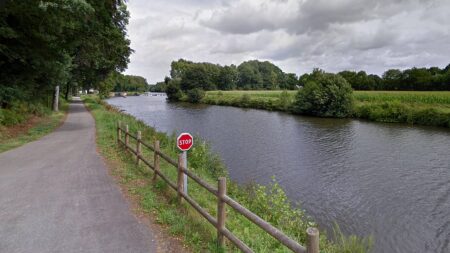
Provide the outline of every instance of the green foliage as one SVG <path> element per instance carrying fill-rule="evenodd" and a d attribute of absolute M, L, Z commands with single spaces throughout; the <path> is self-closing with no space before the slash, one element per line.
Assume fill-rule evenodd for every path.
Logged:
<path fill-rule="evenodd" d="M 113 91 L 118 92 L 128 91 L 129 92 L 145 92 L 149 90 L 149 86 L 145 78 L 140 76 L 126 75 L 120 74 L 120 75 L 115 84 Z"/>
<path fill-rule="evenodd" d="M 285 89 L 292 90 L 297 89 L 297 85 L 304 86 L 309 82 L 315 82 L 321 71 L 315 68 L 312 73 L 305 73 L 298 78 L 296 74 L 292 73 L 285 73 L 278 67 L 271 62 L 254 60 L 244 62 L 239 65 L 222 66 L 206 62 L 200 63 L 180 59 L 171 63 L 171 78 L 181 80 L 181 89 L 184 91 L 195 88 L 201 88 L 207 91 L 212 90 L 231 90 L 235 89 L 244 90 L 270 90 Z M 351 71 L 347 70 L 337 73 L 341 76 L 356 90 L 450 90 L 450 64 L 443 69 L 437 67 L 425 68 L 413 68 L 404 70 L 392 69 L 386 71 L 381 77 L 374 74 L 368 74 L 364 71 Z M 164 83 L 160 82 L 155 88 L 158 91 L 163 91 Z"/>
<path fill-rule="evenodd" d="M 45 106 L 38 104 L 29 104 L 31 105 L 22 104 L 19 109 L 15 106 L 9 109 L 0 109 L 0 153 L 17 147 L 29 142 L 33 141 L 53 131 L 63 120 L 68 107 L 63 98 L 61 101 L 61 111 L 56 113 L 51 111 Z M 11 126 L 25 122 L 31 114 L 38 116 L 30 123 L 31 127 L 25 132 L 20 132 L 11 136 L 4 130 Z"/>
<path fill-rule="evenodd" d="M 225 66 L 220 70 L 220 74 L 218 82 L 218 89 L 221 90 L 231 90 L 236 88 L 238 80 L 238 76 L 239 74 L 237 69 L 235 65 L 230 65 L 232 66 Z"/>
<path fill-rule="evenodd" d="M 352 71 L 344 71 L 338 73 L 347 80 L 355 90 L 419 90 L 423 91 L 442 90 L 450 90 L 450 74 L 447 69 L 448 68 L 441 69 L 437 67 L 425 68 L 414 68 L 402 70 L 397 69 L 389 69 L 383 73 L 382 77 L 375 75 L 368 75 L 363 71 L 356 72 Z"/>
<path fill-rule="evenodd" d="M 249 107 L 251 99 L 249 95 L 247 94 L 243 94 L 241 97 L 240 102 L 243 108 L 244 107 Z"/>
<path fill-rule="evenodd" d="M 196 63 L 182 59 L 172 62 L 170 71 L 172 79 L 180 79 L 180 88 L 185 91 L 195 88 L 200 88 L 206 91 L 219 89 L 222 90 L 243 89 L 264 89 L 273 90 L 281 88 L 284 89 L 296 89 L 297 77 L 294 73 L 285 73 L 279 68 L 273 64 L 267 61 L 262 62 L 256 60 L 244 62 L 237 67 L 235 65 L 225 66 L 221 66 L 216 64 L 206 63 Z M 161 82 L 154 88 L 160 90 L 164 84 Z"/>
<path fill-rule="evenodd" d="M 288 111 L 291 109 L 292 103 L 292 98 L 286 90 L 285 90 L 281 92 L 277 101 L 277 105 L 280 110 L 284 111 Z"/>
<path fill-rule="evenodd" d="M 194 103 L 199 103 L 201 100 L 205 95 L 205 91 L 199 88 L 196 88 L 189 90 L 185 93 L 187 93 L 187 98 L 189 102 Z"/>
<path fill-rule="evenodd" d="M 127 65 L 132 51 L 129 46 L 130 42 L 126 37 L 126 26 L 128 22 L 129 14 L 123 1 L 99 0 L 61 1 L 57 0 L 45 1 L 36 0 L 22 1 L 8 1 L 3 2 L 0 11 L 0 77 L 0 108 L 10 108 L 12 104 L 24 101 L 35 103 L 44 101 L 51 95 L 56 85 L 60 85 L 61 91 L 67 99 L 70 92 L 76 91 L 76 87 L 86 89 L 92 88 L 99 89 L 105 94 L 107 88 L 112 88 L 107 81 L 103 83 L 112 71 L 123 71 Z"/>
<path fill-rule="evenodd" d="M 104 98 L 108 96 L 110 91 L 119 92 L 136 92 L 134 93 L 144 92 L 148 91 L 149 85 L 144 77 L 128 75 L 124 75 L 118 72 L 112 71 L 105 80 L 101 81 L 98 85 L 99 93 L 100 97 Z"/>
<path fill-rule="evenodd" d="M 450 127 L 450 110 L 442 110 L 437 108 L 418 106 L 414 106 L 399 102 L 400 101 L 387 101 L 389 102 L 373 103 L 362 103 L 357 105 L 354 110 L 354 116 L 358 118 L 368 119 L 373 121 L 384 122 L 389 122 L 404 123 L 424 125 L 447 127 Z"/>
<path fill-rule="evenodd" d="M 325 117 L 347 117 L 351 112 L 353 104 L 352 93 L 352 88 L 345 79 L 338 75 L 319 72 L 316 71 L 314 81 L 308 81 L 303 89 L 299 90 L 295 101 L 294 110 L 297 113 Z"/>
<path fill-rule="evenodd" d="M 34 115 L 39 117 L 49 115 L 51 112 L 49 108 L 40 103 L 14 102 L 9 108 L 1 109 L 0 107 L 0 125 L 9 126 L 15 125 L 23 122 L 29 118 L 29 116 Z M 63 99 L 61 102 L 64 103 Z"/>
<path fill-rule="evenodd" d="M 179 87 L 179 82 L 175 80 L 172 80 L 167 86 L 165 91 L 167 95 L 169 101 L 178 101 L 182 98 L 183 94 L 180 88 Z"/>

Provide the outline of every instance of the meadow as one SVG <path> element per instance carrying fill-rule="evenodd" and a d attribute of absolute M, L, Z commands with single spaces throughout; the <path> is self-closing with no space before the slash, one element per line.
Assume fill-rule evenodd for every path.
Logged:
<path fill-rule="evenodd" d="M 403 123 L 446 127 L 450 127 L 450 92 L 446 91 L 441 92 L 431 91 L 354 91 L 353 94 L 354 99 L 353 112 L 350 117 L 371 120 L 371 121 Z M 292 106 L 297 91 L 208 91 L 202 101 L 207 104 L 222 105 L 291 112 Z"/>

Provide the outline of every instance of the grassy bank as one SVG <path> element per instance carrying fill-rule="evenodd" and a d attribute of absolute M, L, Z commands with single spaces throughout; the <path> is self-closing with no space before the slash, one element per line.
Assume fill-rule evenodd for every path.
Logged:
<path fill-rule="evenodd" d="M 354 91 L 353 96 L 355 101 L 353 110 L 352 117 L 381 122 L 393 122 L 435 126 L 446 127 L 450 127 L 450 92 L 425 92 L 403 91 Z M 286 111 L 290 113 L 292 104 L 295 98 L 296 91 L 209 91 L 201 102 L 208 104 L 223 105 L 260 109 Z"/>
<path fill-rule="evenodd" d="M 20 146 L 24 144 L 38 139 L 51 132 L 63 122 L 69 105 L 63 100 L 61 106 L 61 111 L 56 113 L 53 112 L 49 109 L 42 106 L 33 106 L 34 110 L 23 106 L 18 108 L 7 110 L 4 109 L 0 110 L 0 115 L 2 119 L 0 126 L 0 153 Z"/>
<path fill-rule="evenodd" d="M 140 210 L 153 215 L 159 223 L 166 225 L 170 234 L 181 238 L 185 244 L 195 252 L 238 252 L 229 242 L 225 249 L 217 249 L 216 244 L 216 229 L 187 204 L 179 205 L 174 191 L 162 180 L 151 183 L 152 173 L 144 166 L 137 167 L 131 154 L 127 154 L 116 144 L 116 125 L 118 121 L 127 122 L 132 133 L 141 130 L 144 141 L 151 143 L 155 138 L 160 139 L 162 152 L 176 158 L 177 152 L 175 137 L 160 133 L 131 116 L 119 112 L 113 108 L 92 97 L 85 97 L 84 101 L 96 120 L 97 134 L 97 143 L 101 153 L 111 164 L 115 164 L 113 172 L 119 179 L 121 184 L 138 200 Z M 252 185 L 244 187 L 236 185 L 228 180 L 228 194 L 245 206 L 280 229 L 285 233 L 302 244 L 306 246 L 306 228 L 315 224 L 302 210 L 293 206 L 288 200 L 283 190 L 275 181 L 269 186 Z M 242 216 L 228 208 L 226 227 L 257 252 L 289 252 L 289 250 Z M 218 176 L 227 176 L 225 168 L 219 158 L 210 152 L 208 145 L 201 141 L 197 141 L 189 154 L 189 167 L 196 174 L 212 185 L 216 185 Z M 369 242 L 355 237 L 346 237 L 337 232 L 337 243 L 331 243 L 322 232 L 320 240 L 322 252 L 367 252 Z M 201 206 L 214 216 L 216 215 L 217 202 L 215 197 L 192 181 L 189 181 L 189 195 L 195 199 Z M 177 173 L 175 169 L 161 160 L 161 171 L 169 177 L 172 181 L 176 182 Z M 143 152 L 147 159 L 152 162 L 152 154 Z"/>

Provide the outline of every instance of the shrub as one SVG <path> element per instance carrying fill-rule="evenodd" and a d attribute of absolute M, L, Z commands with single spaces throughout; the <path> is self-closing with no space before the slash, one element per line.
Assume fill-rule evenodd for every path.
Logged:
<path fill-rule="evenodd" d="M 290 95 L 289 94 L 285 89 L 283 92 L 281 92 L 277 101 L 277 105 L 278 109 L 284 111 L 288 111 L 292 104 L 292 100 Z"/>
<path fill-rule="evenodd" d="M 177 82 L 173 80 L 167 85 L 166 90 L 166 94 L 168 98 L 169 101 L 179 101 L 183 95 L 183 94 L 180 88 L 179 87 L 178 82 Z"/>
<path fill-rule="evenodd" d="M 349 83 L 339 75 L 327 73 L 318 73 L 315 79 L 306 83 L 303 89 L 298 91 L 294 105 L 294 112 L 298 113 L 324 117 L 347 117 L 351 112 L 353 104 L 352 89 Z"/>
<path fill-rule="evenodd" d="M 51 113 L 51 109 L 41 104 L 37 103 L 35 104 L 30 104 L 28 105 L 28 109 L 29 113 L 30 113 L 37 116 L 43 116 L 48 115 Z M 66 102 L 61 98 L 60 101 L 60 106 Z"/>
<path fill-rule="evenodd" d="M 199 103 L 201 99 L 205 96 L 205 91 L 199 88 L 193 88 L 195 89 L 188 90 L 187 93 L 188 101 L 192 103 Z"/>

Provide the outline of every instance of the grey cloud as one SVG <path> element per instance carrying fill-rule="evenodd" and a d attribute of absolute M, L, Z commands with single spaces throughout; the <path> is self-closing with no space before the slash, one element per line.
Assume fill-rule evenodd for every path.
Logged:
<path fill-rule="evenodd" d="M 450 1 L 446 0 L 370 0 L 265 0 L 252 0 L 218 1 L 195 0 L 189 1 L 135 0 L 129 2 L 131 15 L 129 30 L 132 47 L 137 51 L 132 57 L 127 73 L 143 75 L 151 82 L 162 80 L 169 72 L 170 62 L 179 58 L 186 58 L 196 61 L 207 61 L 222 64 L 237 64 L 245 60 L 258 59 L 274 61 L 284 70 L 300 74 L 310 71 L 316 66 L 329 71 L 340 71 L 344 69 L 363 70 L 379 74 L 388 68 L 405 68 L 415 66 L 447 66 L 450 58 L 450 14 Z"/>

